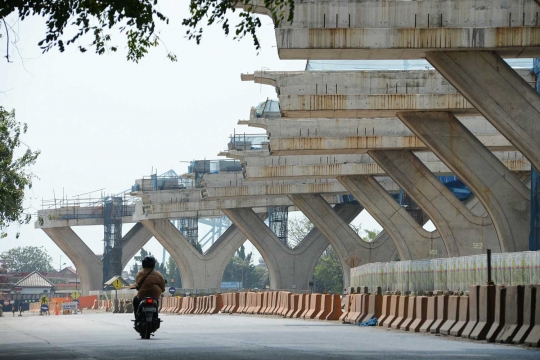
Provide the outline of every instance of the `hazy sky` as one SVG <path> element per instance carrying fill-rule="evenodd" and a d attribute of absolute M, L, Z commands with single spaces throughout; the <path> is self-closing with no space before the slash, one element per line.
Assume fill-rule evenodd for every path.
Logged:
<path fill-rule="evenodd" d="M 120 52 L 99 56 L 90 51 L 82 55 L 73 45 L 62 54 L 56 49 L 42 55 L 37 43 L 45 37 L 44 19 L 32 17 L 20 22 L 13 16 L 8 22 L 18 34 L 17 49 L 10 43 L 11 64 L 5 61 L 6 38 L 0 39 L 0 93 L 0 105 L 9 110 L 15 109 L 17 121 L 28 123 L 29 130 L 22 140 L 34 150 L 41 149 L 41 154 L 32 170 L 38 177 L 28 195 L 27 205 L 32 213 L 41 208 L 42 200 L 53 199 L 53 189 L 57 198 L 73 196 L 104 188 L 106 193 L 116 193 L 131 187 L 137 178 L 150 174 L 152 168 L 160 174 L 172 168 L 178 173 L 186 172 L 187 164 L 182 162 L 197 159 L 214 159 L 219 151 L 226 149 L 229 134 L 242 132 L 253 133 L 261 130 L 236 125 L 238 119 L 248 119 L 250 107 L 268 98 L 276 98 L 274 88 L 240 81 L 240 74 L 257 70 L 305 70 L 305 61 L 278 60 L 273 27 L 268 17 L 262 17 L 263 27 L 259 34 L 263 48 L 258 55 L 249 37 L 240 42 L 224 36 L 219 26 L 207 27 L 201 46 L 184 38 L 185 28 L 181 26 L 182 19 L 187 16 L 187 2 L 161 1 L 161 11 L 171 19 L 169 26 L 160 24 L 161 36 L 168 49 L 178 56 L 178 63 L 169 62 L 164 46 L 154 49 L 138 64 L 127 62 L 122 44 L 123 36 L 111 30 L 115 43 L 120 45 Z M 58 268 L 60 260 L 70 265 L 70 261 L 43 231 L 34 229 L 33 223 L 20 228 L 21 238 L 15 239 L 16 227 L 10 228 L 8 237 L 0 240 L 0 252 L 19 246 L 33 245 L 46 247 L 54 260 L 54 267 Z M 103 226 L 72 228 L 95 253 L 103 253 Z M 364 228 L 375 228 L 379 225 L 364 211 L 355 222 L 361 222 Z M 153 239 L 146 247 L 161 258 L 161 246 Z M 81 46 L 91 42 L 89 36 L 81 41 Z M 124 234 L 131 225 L 123 225 Z"/>

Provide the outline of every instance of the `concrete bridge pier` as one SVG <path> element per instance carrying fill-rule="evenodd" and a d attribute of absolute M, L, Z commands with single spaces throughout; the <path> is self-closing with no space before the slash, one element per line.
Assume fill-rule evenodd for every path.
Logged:
<path fill-rule="evenodd" d="M 379 183 L 374 177 L 361 175 L 359 176 L 341 176 L 337 178 L 380 224 L 386 230 L 398 249 L 401 260 L 407 260 L 424 259 L 431 258 L 433 254 L 437 257 L 444 257 L 448 256 L 445 244 L 438 231 L 428 232 L 395 200 L 391 196 Z"/>
<path fill-rule="evenodd" d="M 81 285 L 81 291 L 83 295 L 88 295 L 90 290 L 101 290 L 103 287 L 102 281 L 103 275 L 103 263 L 74 231 L 69 227 L 41 228 L 68 257 L 76 267 L 80 277 Z M 141 223 L 137 223 L 122 239 L 122 268 L 124 268 L 137 252 L 151 239 L 152 235 Z"/>
<path fill-rule="evenodd" d="M 449 256 L 465 256 L 473 253 L 473 243 L 481 243 L 496 252 L 501 251 L 497 236 L 490 218 L 476 216 L 442 183 L 436 177 L 411 150 L 374 150 L 367 152 L 385 171 L 426 213 L 434 224 L 442 238 Z"/>
<path fill-rule="evenodd" d="M 225 245 L 232 247 L 237 246 L 234 250 L 225 251 L 221 252 L 222 261 L 216 261 L 214 250 L 210 249 L 212 256 L 199 253 L 196 249 L 172 223 L 169 219 L 157 219 L 155 220 L 145 220 L 141 221 L 143 224 L 164 247 L 175 260 L 180 272 L 182 279 L 182 288 L 190 289 L 199 288 L 219 288 L 221 280 L 219 273 L 225 269 L 221 267 L 226 255 L 232 256 L 238 247 L 245 241 L 245 237 L 236 228 L 232 226 L 223 234 L 213 246 L 221 248 Z"/>
<path fill-rule="evenodd" d="M 349 224 L 352 219 L 348 222 L 319 195 L 315 194 L 303 194 L 301 195 L 288 195 L 295 204 L 309 219 L 315 226 L 327 239 L 339 256 L 344 275 L 344 285 L 347 286 L 350 282 L 350 268 L 365 264 L 372 262 L 391 260 L 396 247 L 394 243 L 386 241 L 383 246 L 381 241 L 387 239 L 381 236 L 379 242 L 366 242 L 357 235 L 352 229 Z"/>
<path fill-rule="evenodd" d="M 531 85 L 527 82 L 494 51 L 440 51 L 426 53 L 426 59 L 472 104 L 532 163 L 535 168 L 540 169 L 540 128 L 537 123 L 540 118 L 540 96 Z"/>
<path fill-rule="evenodd" d="M 520 179 L 486 148 L 452 113 L 444 112 L 408 112 L 397 115 L 474 193 L 482 203 L 490 217 L 497 233 L 501 251 L 505 252 L 526 251 L 528 247 L 530 192 Z"/>
<path fill-rule="evenodd" d="M 68 257 L 73 263 L 77 269 L 80 277 L 81 287 L 81 292 L 83 296 L 88 295 L 90 290 L 101 290 L 103 286 L 102 284 L 103 272 L 103 266 L 102 262 L 74 231 L 69 227 L 58 227 L 56 228 L 44 228 L 42 229 L 53 241 Z"/>
<path fill-rule="evenodd" d="M 122 268 L 124 269 L 128 263 L 153 236 L 149 230 L 142 224 L 138 221 L 133 227 L 122 239 Z"/>
<path fill-rule="evenodd" d="M 309 281 L 313 274 L 313 270 L 321 254 L 328 245 L 326 239 L 320 238 L 315 234 L 311 234 L 309 241 L 294 249 L 290 249 L 281 241 L 277 237 L 272 231 L 252 209 L 246 208 L 240 208 L 238 209 L 224 209 L 222 210 L 229 219 L 238 227 L 257 249 L 261 254 L 266 263 L 269 272 L 270 282 L 270 288 L 275 289 L 290 289 L 295 288 L 304 290 L 309 288 Z"/>

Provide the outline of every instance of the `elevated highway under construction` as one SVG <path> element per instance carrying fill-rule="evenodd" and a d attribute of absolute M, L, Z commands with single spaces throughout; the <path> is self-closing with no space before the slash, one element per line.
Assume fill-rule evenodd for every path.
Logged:
<path fill-rule="evenodd" d="M 281 59 L 332 60 L 354 59 L 363 69 L 340 71 L 329 69 L 299 72 L 256 71 L 252 74 L 242 74 L 240 80 L 274 86 L 278 100 L 268 100 L 251 109 L 249 118 L 238 123 L 263 129 L 264 134 L 232 134 L 226 150 L 219 154 L 229 159 L 193 161 L 186 175 L 154 175 L 138 180 L 125 195 L 104 198 L 101 203 L 55 206 L 40 211 L 36 224 L 70 257 L 80 273 L 84 293 L 101 288 L 105 279 L 115 275 L 152 236 L 164 246 L 178 264 L 185 288 L 219 289 L 226 263 L 247 239 L 259 250 L 268 268 L 271 289 L 307 290 L 319 256 L 331 244 L 340 259 L 345 287 L 351 285 L 351 271 L 368 263 L 446 258 L 461 258 L 481 252 L 510 253 L 539 250 L 538 177 L 535 169 L 540 168 L 540 98 L 538 94 L 538 63 L 521 66 L 520 60 L 540 56 L 539 4 L 532 0 L 441 0 L 419 1 L 340 0 L 327 2 L 296 0 L 293 21 L 274 21 L 278 53 Z M 225 218 L 232 223 L 203 254 L 197 248 L 196 225 L 201 218 Z M 300 210 L 316 227 L 293 249 L 287 241 L 287 212 Z M 103 260 L 94 255 L 70 227 L 104 224 L 105 243 Z M 366 242 L 348 225 L 364 209 L 385 229 L 373 242 Z M 376 61 L 402 59 L 403 70 L 376 69 Z M 244 8 L 270 18 L 272 13 L 259 2 Z M 425 69 L 408 70 L 405 61 L 427 60 Z M 121 223 L 137 223 L 125 237 L 120 236 Z M 430 220 L 437 230 L 427 231 L 423 226 Z"/>

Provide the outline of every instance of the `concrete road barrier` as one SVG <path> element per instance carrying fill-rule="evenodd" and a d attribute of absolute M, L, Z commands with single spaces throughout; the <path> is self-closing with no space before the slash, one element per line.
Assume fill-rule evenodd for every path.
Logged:
<path fill-rule="evenodd" d="M 439 331 L 443 324 L 447 320 L 448 310 L 448 295 L 439 295 L 436 297 L 437 307 L 436 319 L 431 326 L 429 331 L 433 334 L 439 333 Z"/>
<path fill-rule="evenodd" d="M 470 335 L 469 338 L 477 340 L 485 340 L 488 333 L 493 323 L 494 308 L 495 298 L 495 286 L 491 285 L 482 285 L 480 287 L 478 299 L 478 322 L 473 330 Z"/>
<path fill-rule="evenodd" d="M 306 314 L 308 313 L 310 309 L 311 299 L 311 294 L 306 294 L 305 305 L 304 303 L 304 308 L 303 312 L 299 315 L 299 318 L 305 318 Z"/>
<path fill-rule="evenodd" d="M 493 322 L 486 336 L 486 340 L 489 342 L 494 342 L 497 338 L 504 326 L 505 321 L 506 301 L 506 291 L 507 289 L 505 285 L 496 285 L 495 290 L 495 304 L 493 312 Z"/>
<path fill-rule="evenodd" d="M 308 294 L 300 294 L 299 297 L 298 305 L 298 309 L 294 314 L 293 312 L 292 318 L 300 318 L 307 306 L 307 304 Z"/>
<path fill-rule="evenodd" d="M 321 294 L 311 294 L 310 296 L 309 309 L 303 317 L 305 319 L 312 319 L 320 312 L 321 300 Z"/>
<path fill-rule="evenodd" d="M 361 311 L 359 316 L 355 321 L 355 323 L 363 322 L 367 316 L 369 311 L 369 307 L 370 295 L 367 291 L 367 287 L 364 287 L 364 291 L 362 295 L 361 306 Z"/>
<path fill-rule="evenodd" d="M 398 310 L 397 316 L 391 325 L 391 328 L 395 329 L 399 329 L 402 323 L 404 322 L 408 315 L 409 302 L 411 298 L 410 296 L 404 295 L 405 296 L 400 296 Z"/>
<path fill-rule="evenodd" d="M 346 321 L 344 320 L 348 317 L 349 311 L 350 313 L 351 307 L 352 295 L 347 294 L 345 297 L 344 302 L 344 306 L 342 314 L 339 319 L 341 321 Z"/>
<path fill-rule="evenodd" d="M 332 296 L 329 294 L 322 294 L 321 297 L 321 302 L 320 309 L 319 313 L 316 314 L 314 318 L 320 320 L 325 320 L 332 310 Z"/>
<path fill-rule="evenodd" d="M 534 324 L 529 334 L 526 338 L 524 342 L 527 346 L 540 347 L 540 288 L 537 284 L 535 294 L 535 307 Z"/>
<path fill-rule="evenodd" d="M 290 306 L 288 311 L 285 315 L 285 317 L 290 318 L 292 318 L 293 314 L 298 310 L 298 304 L 300 300 L 300 295 L 296 294 L 291 294 L 290 302 Z"/>
<path fill-rule="evenodd" d="M 385 327 L 389 328 L 394 320 L 396 319 L 399 310 L 400 296 L 398 295 L 391 295 L 390 298 L 390 310 L 389 315 L 385 318 L 383 323 L 382 326 Z"/>
<path fill-rule="evenodd" d="M 535 323 L 535 319 L 536 309 L 540 307 L 540 303 L 536 301 L 536 296 L 539 290 L 540 285 L 528 285 L 524 287 L 524 302 L 523 319 L 523 323 L 514 337 L 512 341 L 513 343 L 518 344 L 523 343 L 531 331 Z"/>
<path fill-rule="evenodd" d="M 338 294 L 333 294 L 332 296 L 331 294 L 332 304 L 332 308 L 331 312 L 327 315 L 326 320 L 339 320 L 342 314 L 341 302 L 342 300 L 340 295 Z"/>
<path fill-rule="evenodd" d="M 382 309 L 382 295 L 376 294 L 371 294 L 373 295 L 369 295 L 369 299 L 368 310 L 366 315 L 363 319 L 363 321 L 365 321 L 369 320 L 374 317 L 378 319 L 381 315 Z"/>
<path fill-rule="evenodd" d="M 506 343 L 511 343 L 513 339 L 519 330 L 523 323 L 524 309 L 524 286 L 520 285 L 515 286 L 507 286 L 506 290 L 505 311 L 504 325 L 496 339 L 497 342 Z"/>
<path fill-rule="evenodd" d="M 469 321 L 469 296 L 460 296 L 458 301 L 459 303 L 458 320 L 455 324 L 450 330 L 449 334 L 453 336 L 462 336 L 462 333 Z"/>
<path fill-rule="evenodd" d="M 419 330 L 419 332 L 425 333 L 429 332 L 430 329 L 433 324 L 436 320 L 437 316 L 437 300 L 436 296 L 430 296 L 427 300 L 427 315 L 426 320 Z"/>
<path fill-rule="evenodd" d="M 359 295 L 357 294 L 351 294 L 350 297 L 350 306 L 349 311 L 345 318 L 342 320 L 347 323 L 352 323 L 352 318 L 357 316 L 358 312 L 358 309 L 357 309 L 360 305 L 359 299 Z"/>
<path fill-rule="evenodd" d="M 459 296 L 452 295 L 448 297 L 448 302 L 447 319 L 442 325 L 438 331 L 442 334 L 449 335 L 452 327 L 457 323 L 459 316 Z"/>
<path fill-rule="evenodd" d="M 382 304 L 381 316 L 380 317 L 378 323 L 379 326 L 383 326 L 383 323 L 390 314 L 391 296 L 392 295 L 383 295 Z"/>
<path fill-rule="evenodd" d="M 461 336 L 465 338 L 469 338 L 472 332 L 476 326 L 478 322 L 479 316 L 479 297 L 480 285 L 471 285 L 469 288 L 469 319 L 467 324 L 463 330 Z"/>
<path fill-rule="evenodd" d="M 407 331 L 416 318 L 416 302 L 417 296 L 409 296 L 408 298 L 407 311 L 405 317 L 399 326 L 399 329 Z"/>
<path fill-rule="evenodd" d="M 410 326 L 408 330 L 412 332 L 419 332 L 424 323 L 427 319 L 428 297 L 422 296 L 417 296 L 415 301 L 416 303 L 416 317 Z"/>

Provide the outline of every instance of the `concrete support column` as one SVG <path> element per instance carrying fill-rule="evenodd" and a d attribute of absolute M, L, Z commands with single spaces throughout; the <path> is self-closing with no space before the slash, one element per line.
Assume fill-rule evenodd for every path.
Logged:
<path fill-rule="evenodd" d="M 489 215 L 497 233 L 501 251 L 505 252 L 524 251 L 528 249 L 529 214 L 530 192 L 524 184 L 499 160 L 466 128 L 460 122 L 452 113 L 440 112 L 411 112 L 398 114 L 399 118 L 452 170 L 472 191 L 479 198 Z"/>
<path fill-rule="evenodd" d="M 515 147 L 523 153 L 536 168 L 540 169 L 540 127 L 538 123 L 540 116 L 540 95 L 515 71 L 495 52 L 487 51 L 471 51 L 441 52 L 427 52 L 426 58 L 458 91 L 486 117 Z"/>
<path fill-rule="evenodd" d="M 442 183 L 436 177 L 412 151 L 406 150 L 381 150 L 367 152 L 403 190 L 425 211 L 436 227 L 444 242 L 448 256 L 464 256 L 473 254 L 478 251 L 473 249 L 473 243 L 481 243 L 496 252 L 501 251 L 496 232 L 489 217 L 477 217 Z"/>
<path fill-rule="evenodd" d="M 82 240 L 70 227 L 58 227 L 56 228 L 44 228 L 42 229 L 53 241 L 68 257 L 74 264 L 78 271 L 81 283 L 81 292 L 83 296 L 89 295 L 89 291 L 94 290 L 102 290 L 103 286 L 102 282 L 103 272 L 103 267 L 102 262 Z"/>
<path fill-rule="evenodd" d="M 379 246 L 377 242 L 368 243 L 361 239 L 350 227 L 348 222 L 343 219 L 320 195 L 312 194 L 303 194 L 301 195 L 289 195 L 289 197 L 295 204 L 309 219 L 333 247 L 339 257 L 344 274 L 344 285 L 347 286 L 350 282 L 350 268 L 376 261 L 388 261 L 395 249 L 392 243 L 386 242 L 384 246 Z"/>
<path fill-rule="evenodd" d="M 142 223 L 138 222 L 133 227 L 122 239 L 122 269 L 124 269 L 128 263 L 152 237 L 152 234 Z"/>
<path fill-rule="evenodd" d="M 397 203 L 379 183 L 376 179 L 371 176 L 342 176 L 337 178 L 380 224 L 388 233 L 393 240 L 398 250 L 399 254 L 401 260 L 405 260 L 424 259 L 431 258 L 433 253 L 437 257 L 444 257 L 448 256 L 446 249 L 438 231 L 430 232 L 426 231 L 399 203 Z"/>
<path fill-rule="evenodd" d="M 208 288 L 206 281 L 206 276 L 204 267 L 196 266 L 203 261 L 203 255 L 198 252 L 187 240 L 175 226 L 171 223 L 169 219 L 160 219 L 156 220 L 143 220 L 141 222 L 165 248 L 174 259 L 179 269 L 182 280 L 182 287 L 190 289 L 193 288 Z"/>
<path fill-rule="evenodd" d="M 257 249 L 263 257 L 268 268 L 270 279 L 270 287 L 273 289 L 290 289 L 292 286 L 299 287 L 302 282 L 310 276 L 294 268 L 294 257 L 292 255 L 293 251 L 285 246 L 262 220 L 250 208 L 241 208 L 239 209 L 230 209 L 222 210 L 225 215 L 238 227 Z"/>
<path fill-rule="evenodd" d="M 307 251 L 309 247 L 314 248 L 315 257 L 307 258 L 307 256 L 303 256 L 303 262 L 309 263 L 307 273 L 311 276 L 313 275 L 318 261 L 323 252 L 327 249 L 330 243 L 317 227 L 314 227 L 294 249 L 295 253 L 301 255 Z M 336 204 L 334 207 L 334 211 L 338 214 L 340 218 L 348 224 L 352 222 L 360 213 L 364 209 L 360 206 L 351 204 Z M 346 274 L 350 271 L 347 267 L 346 271 L 342 266 L 342 270 L 344 279 L 348 279 L 350 277 Z M 344 283 L 344 287 L 350 286 L 348 282 Z"/>

